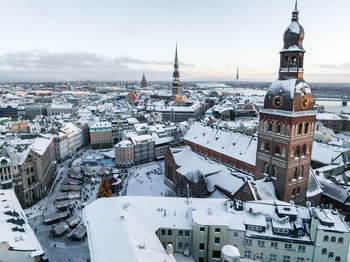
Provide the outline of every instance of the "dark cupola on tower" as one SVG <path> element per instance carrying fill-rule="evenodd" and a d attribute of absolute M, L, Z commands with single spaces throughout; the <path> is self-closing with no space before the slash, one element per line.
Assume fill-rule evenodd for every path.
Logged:
<path fill-rule="evenodd" d="M 269 88 L 265 97 L 264 108 L 277 109 L 289 111 L 297 111 L 312 110 L 314 105 L 314 99 L 311 93 L 311 90 L 307 83 L 303 80 L 304 73 L 304 69 L 303 65 L 304 61 L 304 55 L 305 51 L 303 47 L 304 33 L 304 29 L 299 23 L 299 12 L 297 8 L 297 2 L 292 13 L 292 17 L 290 25 L 287 28 L 283 37 L 284 43 L 283 48 L 280 52 L 280 62 L 279 77 Z"/>

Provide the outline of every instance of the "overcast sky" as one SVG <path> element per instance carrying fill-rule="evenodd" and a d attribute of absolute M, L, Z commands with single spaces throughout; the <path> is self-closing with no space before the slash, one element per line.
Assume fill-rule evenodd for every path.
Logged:
<path fill-rule="evenodd" d="M 177 38 L 181 80 L 233 80 L 239 59 L 241 80 L 272 81 L 276 78 L 279 64 L 279 52 L 282 48 L 284 31 L 289 24 L 295 0 L 110 0 L 0 0 L 1 7 L 0 24 L 0 80 L 140 80 L 144 70 L 148 80 L 171 80 L 175 44 Z M 300 22 L 305 30 L 305 80 L 316 82 L 350 82 L 350 41 L 349 26 L 350 0 L 299 0 Z"/>

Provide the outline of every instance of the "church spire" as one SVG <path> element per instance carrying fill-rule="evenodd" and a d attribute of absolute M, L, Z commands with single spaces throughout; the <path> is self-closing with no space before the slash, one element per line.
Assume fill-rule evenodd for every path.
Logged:
<path fill-rule="evenodd" d="M 173 76 L 172 89 L 172 93 L 173 97 L 176 97 L 179 93 L 180 92 L 181 94 L 180 85 L 180 77 L 179 68 L 178 57 L 177 46 L 177 42 L 176 45 L 175 52 L 174 69 Z"/>

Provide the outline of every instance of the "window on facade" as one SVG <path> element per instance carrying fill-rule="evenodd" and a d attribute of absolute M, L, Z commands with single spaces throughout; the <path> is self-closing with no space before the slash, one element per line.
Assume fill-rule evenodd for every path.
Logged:
<path fill-rule="evenodd" d="M 296 193 L 296 191 L 294 187 L 292 191 L 292 196 L 294 197 Z"/>
<path fill-rule="evenodd" d="M 270 260 L 268 261 L 272 262 L 276 262 L 277 260 L 277 254 L 270 254 Z"/>
<path fill-rule="evenodd" d="M 233 237 L 237 238 L 238 237 L 238 233 L 236 232 L 234 232 L 233 235 Z"/>
<path fill-rule="evenodd" d="M 269 143 L 266 142 L 264 148 L 265 151 L 269 152 Z"/>
<path fill-rule="evenodd" d="M 221 251 L 217 251 L 215 249 L 212 253 L 212 257 L 215 258 L 221 258 Z"/>
<path fill-rule="evenodd" d="M 292 249 L 292 245 L 288 243 L 285 244 L 285 249 L 290 250 Z"/>
<path fill-rule="evenodd" d="M 332 236 L 334 237 L 331 237 L 331 242 L 336 242 L 336 237 Z"/>
<path fill-rule="evenodd" d="M 309 133 L 309 123 L 307 123 L 306 122 L 305 127 L 304 133 L 307 134 Z"/>
<path fill-rule="evenodd" d="M 304 177 L 304 166 L 301 166 L 300 178 Z"/>
<path fill-rule="evenodd" d="M 323 255 L 327 254 L 327 250 L 328 249 L 324 248 L 322 250 L 322 255 Z"/>
<path fill-rule="evenodd" d="M 183 235 L 183 230 L 179 230 L 179 237 L 182 237 Z"/>
<path fill-rule="evenodd" d="M 172 234 L 172 230 L 168 230 L 168 236 L 171 236 Z"/>
<path fill-rule="evenodd" d="M 164 229 L 161 230 L 161 235 L 164 236 L 165 236 L 166 232 L 166 230 Z"/>
<path fill-rule="evenodd" d="M 264 247 L 265 245 L 265 241 L 261 240 L 258 240 L 258 246 L 260 247 Z"/>
<path fill-rule="evenodd" d="M 205 244 L 204 243 L 200 243 L 199 246 L 199 250 L 204 250 L 205 246 Z"/>
<path fill-rule="evenodd" d="M 288 67 L 289 65 L 289 57 L 284 57 L 284 67 Z"/>
<path fill-rule="evenodd" d="M 279 124 L 277 124 L 277 133 L 281 133 L 281 125 Z"/>
<path fill-rule="evenodd" d="M 244 257 L 246 258 L 250 258 L 251 256 L 251 251 L 249 250 L 245 250 L 244 253 Z"/>
<path fill-rule="evenodd" d="M 291 257 L 286 255 L 285 256 L 284 254 L 283 259 L 282 261 L 285 262 L 291 262 Z"/>
<path fill-rule="evenodd" d="M 301 194 L 300 193 L 300 187 L 298 187 L 297 190 L 297 195 Z"/>
<path fill-rule="evenodd" d="M 189 237 L 190 233 L 187 229 L 185 232 L 185 237 Z"/>
<path fill-rule="evenodd" d="M 275 151 L 275 155 L 280 155 L 280 147 L 278 146 L 276 146 Z"/>
<path fill-rule="evenodd" d="M 298 248 L 298 252 L 305 252 L 305 246 L 301 245 L 299 245 Z"/>
<path fill-rule="evenodd" d="M 303 257 L 297 257 L 296 262 L 301 262 L 305 261 Z"/>
<path fill-rule="evenodd" d="M 272 123 L 269 123 L 269 127 L 268 131 L 271 132 L 272 130 Z"/>
<path fill-rule="evenodd" d="M 220 228 L 215 228 L 215 233 L 220 233 Z"/>
<path fill-rule="evenodd" d="M 216 237 L 214 241 L 215 244 L 220 244 L 220 238 L 218 237 Z"/>
<path fill-rule="evenodd" d="M 244 244 L 250 246 L 252 246 L 252 239 L 246 238 L 244 240 Z"/>
<path fill-rule="evenodd" d="M 301 123 L 298 127 L 298 134 L 301 135 L 302 135 L 302 129 L 303 131 L 302 125 Z"/>
<path fill-rule="evenodd" d="M 335 259 L 336 262 L 340 262 L 341 260 L 341 259 L 338 255 Z"/>
<path fill-rule="evenodd" d="M 301 149 L 300 146 L 297 146 L 296 151 L 296 157 L 300 157 L 301 153 Z"/>
<path fill-rule="evenodd" d="M 255 257 L 255 260 L 262 261 L 263 261 L 263 253 L 262 252 L 258 252 Z"/>
<path fill-rule="evenodd" d="M 328 257 L 330 258 L 334 256 L 334 253 L 333 252 L 329 252 Z"/>
<path fill-rule="evenodd" d="M 204 258 L 203 257 L 199 257 L 199 262 L 204 262 Z"/>
<path fill-rule="evenodd" d="M 183 250 L 183 244 L 184 243 L 180 242 L 178 244 L 178 250 Z"/>
<path fill-rule="evenodd" d="M 200 227 L 200 232 L 205 232 L 205 228 L 204 227 Z"/>
<path fill-rule="evenodd" d="M 278 242 L 273 242 L 272 240 L 271 244 L 271 248 L 278 248 Z"/>
<path fill-rule="evenodd" d="M 302 155 L 305 156 L 306 154 L 306 145 L 304 144 L 302 148 Z"/>
<path fill-rule="evenodd" d="M 343 237 L 341 237 L 338 239 L 338 243 L 343 243 Z"/>
<path fill-rule="evenodd" d="M 325 236 L 324 237 L 323 241 L 329 241 L 329 237 L 327 235 Z"/>
<path fill-rule="evenodd" d="M 293 174 L 294 179 L 297 179 L 299 175 L 299 171 L 298 167 L 295 167 L 294 170 L 294 176 Z"/>

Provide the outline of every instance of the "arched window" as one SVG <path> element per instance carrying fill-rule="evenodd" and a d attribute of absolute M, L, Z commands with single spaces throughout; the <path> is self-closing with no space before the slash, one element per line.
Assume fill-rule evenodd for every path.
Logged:
<path fill-rule="evenodd" d="M 300 187 L 298 187 L 297 190 L 297 195 L 301 194 L 300 193 Z"/>
<path fill-rule="evenodd" d="M 307 123 L 306 122 L 305 127 L 304 133 L 307 134 L 309 133 L 309 123 Z"/>
<path fill-rule="evenodd" d="M 301 170 L 300 175 L 301 178 L 304 177 L 304 166 L 301 166 Z"/>
<path fill-rule="evenodd" d="M 338 255 L 335 259 L 336 262 L 340 262 L 341 260 L 341 259 Z"/>
<path fill-rule="evenodd" d="M 292 196 L 295 196 L 295 188 L 293 188 L 292 192 Z"/>
<path fill-rule="evenodd" d="M 336 242 L 336 237 L 334 236 L 332 237 L 331 238 L 331 242 Z"/>
<path fill-rule="evenodd" d="M 324 237 L 323 241 L 329 241 L 329 237 L 327 235 L 325 236 Z"/>
<path fill-rule="evenodd" d="M 331 258 L 335 255 L 334 254 L 333 252 L 329 252 L 328 257 Z"/>
<path fill-rule="evenodd" d="M 275 155 L 280 155 L 280 147 L 278 146 L 276 146 L 275 151 Z"/>
<path fill-rule="evenodd" d="M 294 176 L 293 174 L 294 179 L 297 179 L 299 175 L 299 172 L 298 167 L 295 167 L 294 172 Z"/>
<path fill-rule="evenodd" d="M 266 149 L 264 150 L 268 152 L 269 150 L 269 143 L 266 142 L 265 145 L 264 149 Z"/>
<path fill-rule="evenodd" d="M 272 130 L 272 123 L 269 123 L 269 127 L 268 131 L 271 132 Z"/>
<path fill-rule="evenodd" d="M 277 124 L 277 133 L 280 134 L 281 132 L 281 125 L 279 124 Z"/>
<path fill-rule="evenodd" d="M 290 127 L 291 126 L 287 125 L 286 130 L 286 136 L 289 136 L 290 134 Z"/>
<path fill-rule="evenodd" d="M 265 174 L 269 174 L 269 164 L 266 162 L 265 161 L 264 168 L 264 172 Z"/>
<path fill-rule="evenodd" d="M 343 237 L 341 237 L 338 239 L 338 243 L 343 243 Z"/>
<path fill-rule="evenodd" d="M 292 66 L 296 66 L 297 59 L 294 55 L 291 60 L 291 64 Z"/>
<path fill-rule="evenodd" d="M 302 135 L 302 124 L 299 124 L 298 129 L 298 134 L 301 135 Z"/>
<path fill-rule="evenodd" d="M 322 253 L 323 255 L 327 254 L 327 249 L 325 248 L 322 249 Z"/>
<path fill-rule="evenodd" d="M 285 56 L 287 57 L 284 57 L 284 67 L 288 67 L 289 61 L 289 57 Z"/>
<path fill-rule="evenodd" d="M 302 148 L 302 155 L 305 156 L 306 154 L 306 145 L 304 144 Z"/>
<path fill-rule="evenodd" d="M 297 146 L 296 151 L 296 157 L 300 157 L 300 153 L 301 149 L 300 151 L 300 146 Z"/>

